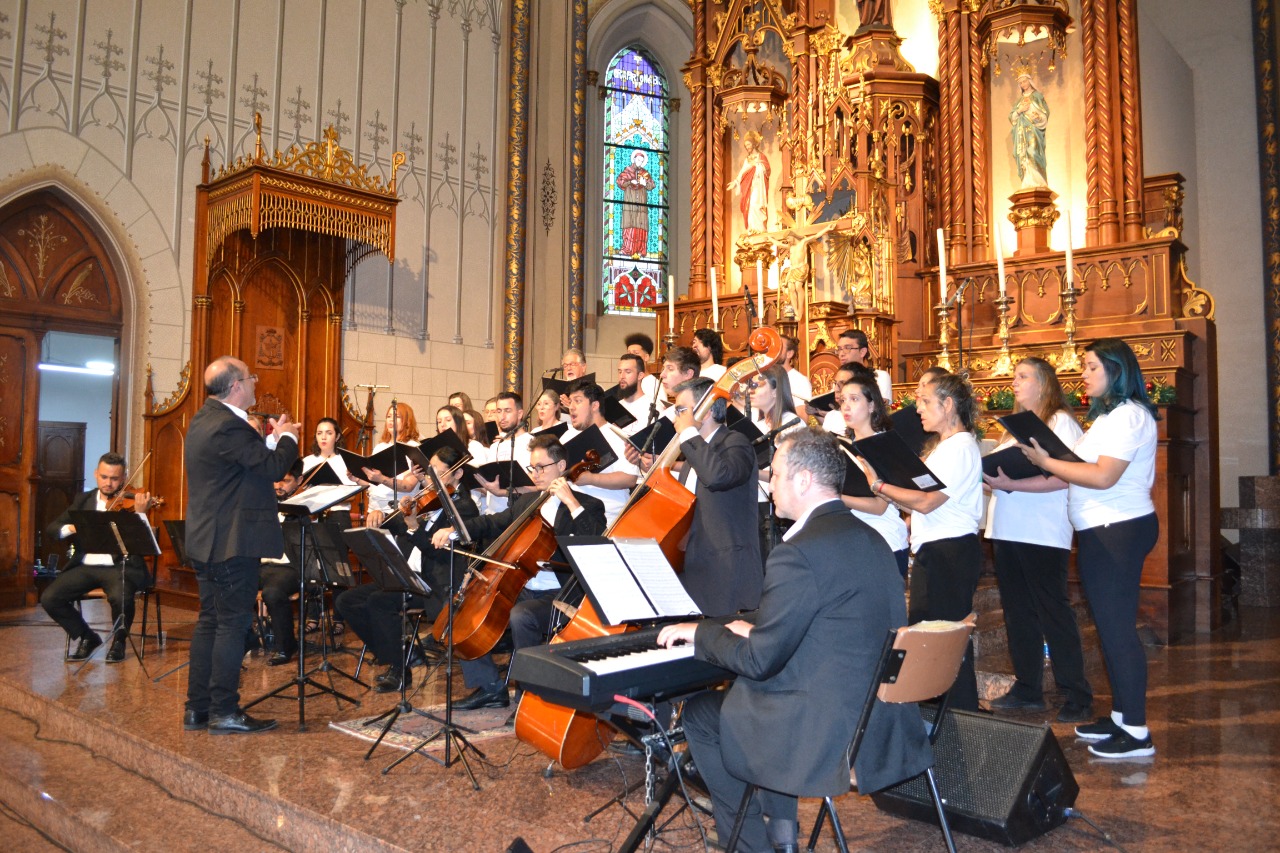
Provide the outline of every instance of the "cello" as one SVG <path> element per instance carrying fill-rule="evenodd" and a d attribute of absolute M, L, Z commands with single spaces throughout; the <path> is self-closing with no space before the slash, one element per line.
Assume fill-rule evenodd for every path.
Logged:
<path fill-rule="evenodd" d="M 678 435 L 668 443 L 639 484 L 614 524 L 606 531 L 605 536 L 656 539 L 668 560 L 678 572 L 683 569 L 684 543 L 692 524 L 695 496 L 669 471 L 681 452 Z M 613 726 L 592 714 L 554 704 L 525 691 L 516 712 L 515 733 L 518 739 L 531 745 L 570 770 L 583 766 L 600 754 L 612 738 Z M 754 355 L 732 366 L 695 406 L 693 419 L 700 421 L 709 415 L 712 404 L 718 399 L 729 399 L 734 387 L 775 363 L 783 352 L 782 336 L 771 327 L 758 327 L 748 340 Z M 573 617 L 550 642 L 555 643 L 624 633 L 634 628 L 626 625 L 605 626 L 588 599 L 584 598 Z"/>
<path fill-rule="evenodd" d="M 478 558 L 468 569 L 467 576 L 452 601 L 454 655 L 464 660 L 473 660 L 487 654 L 500 639 L 509 622 L 512 609 L 524 587 L 541 569 L 539 564 L 550 559 L 557 549 L 553 528 L 542 518 L 541 510 L 551 493 L 544 489 Z M 582 474 L 599 468 L 600 457 L 595 451 L 587 451 L 585 459 L 566 471 L 565 478 L 571 483 Z M 442 608 L 433 625 L 432 635 L 438 642 L 445 643 L 449 622 L 449 608 Z"/>

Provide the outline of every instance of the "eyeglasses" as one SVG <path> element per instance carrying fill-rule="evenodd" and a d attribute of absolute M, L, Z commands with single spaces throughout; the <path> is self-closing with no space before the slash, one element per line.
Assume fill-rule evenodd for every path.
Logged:
<path fill-rule="evenodd" d="M 691 407 L 685 406 L 676 406 L 674 409 L 675 414 L 678 416 L 690 411 Z"/>
<path fill-rule="evenodd" d="M 525 470 L 530 474 L 536 474 L 544 469 L 555 466 L 560 463 L 554 461 L 538 465 L 526 465 Z"/>
<path fill-rule="evenodd" d="M 258 374 L 248 374 L 247 376 L 241 377 L 237 381 L 242 382 L 251 380 L 256 383 L 258 380 Z"/>
<path fill-rule="evenodd" d="M 836 352 L 854 352 L 859 350 L 866 349 L 866 347 L 850 344 L 846 345 L 840 345 L 836 347 Z"/>
<path fill-rule="evenodd" d="M 567 369 L 572 367 L 579 366 L 585 364 L 582 362 L 562 362 L 560 367 Z"/>

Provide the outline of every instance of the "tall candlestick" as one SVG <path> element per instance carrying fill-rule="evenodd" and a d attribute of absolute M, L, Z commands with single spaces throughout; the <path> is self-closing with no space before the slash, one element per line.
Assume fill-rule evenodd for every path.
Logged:
<path fill-rule="evenodd" d="M 1065 218 L 1067 237 L 1065 256 L 1065 264 L 1066 268 L 1065 275 L 1066 285 L 1067 289 L 1074 290 L 1073 256 L 1072 247 L 1071 214 L 1069 208 L 1065 213 Z"/>
<path fill-rule="evenodd" d="M 712 325 L 713 329 L 719 329 L 718 292 L 716 269 L 713 265 L 710 270 L 711 295 L 712 303 Z"/>
<path fill-rule="evenodd" d="M 762 325 L 764 322 L 764 294 L 765 284 L 763 270 L 762 260 L 758 259 L 757 262 L 757 319 Z"/>
<path fill-rule="evenodd" d="M 944 232 L 942 228 L 938 228 L 937 233 L 939 272 L 940 302 L 945 303 L 948 297 L 947 290 L 946 261 L 946 253 Z"/>
<path fill-rule="evenodd" d="M 669 290 L 668 311 L 669 329 L 674 333 L 675 321 L 675 311 L 674 307 L 676 299 L 676 295 L 674 275 L 669 275 Z"/>
<path fill-rule="evenodd" d="M 1006 285 L 1004 259 L 1002 250 L 1002 246 L 999 223 L 994 227 L 994 246 L 997 259 L 998 279 L 998 292 L 1000 297 L 1006 296 Z"/>

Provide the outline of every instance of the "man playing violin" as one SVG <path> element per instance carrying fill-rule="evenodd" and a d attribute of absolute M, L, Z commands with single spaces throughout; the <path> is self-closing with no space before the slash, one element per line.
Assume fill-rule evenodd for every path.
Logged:
<path fill-rule="evenodd" d="M 344 591 L 337 597 L 334 608 L 386 669 L 374 681 L 375 691 L 381 693 L 398 691 L 403 679 L 407 688 L 412 682 L 411 670 L 406 666 L 400 616 L 404 598 L 403 593 L 380 590 L 375 584 L 367 584 Z M 448 515 L 437 505 L 436 509 L 427 511 L 418 518 L 417 528 L 408 536 L 420 554 L 420 562 L 410 553 L 408 558 L 410 566 L 420 571 L 433 593 L 428 597 L 410 596 L 407 607 L 423 609 L 425 621 L 432 622 L 447 600 L 449 559 L 447 548 L 441 550 L 432 545 L 431 535 L 447 526 Z M 468 491 L 457 490 L 464 473 L 458 465 L 462 457 L 454 447 L 442 447 L 432 456 L 430 463 L 441 483 L 450 493 L 460 515 L 469 521 L 480 514 Z"/>
<path fill-rule="evenodd" d="M 124 613 L 123 630 L 114 635 L 106 657 L 107 663 L 118 663 L 124 660 L 127 635 L 134 616 L 134 594 L 148 583 L 144 559 L 139 556 L 129 557 L 123 573 L 123 591 L 120 567 L 109 554 L 83 553 L 78 547 L 63 570 L 41 595 L 41 605 L 77 645 L 66 659 L 75 661 L 86 660 L 103 641 L 102 637 L 91 629 L 73 603 L 95 589 L 103 589 L 111 608 L 113 623 Z M 76 531 L 69 514 L 71 510 L 100 511 L 118 508 L 124 497 L 123 489 L 127 476 L 124 457 L 109 451 L 100 457 L 95 473 L 96 487 L 77 496 L 63 513 L 47 527 L 46 536 L 51 539 L 75 538 Z M 134 509 L 144 516 L 151 503 L 150 494 L 136 492 L 131 499 Z"/>
<path fill-rule="evenodd" d="M 571 487 L 566 475 L 567 463 L 562 444 L 553 436 L 535 436 L 529 443 L 530 461 L 526 468 L 538 491 L 516 496 L 508 508 L 499 513 L 480 517 L 468 524 L 469 531 L 476 540 L 489 540 L 498 536 L 523 514 L 525 508 L 543 492 L 551 494 L 540 510 L 543 520 L 553 527 L 556 536 L 584 535 L 599 536 L 606 529 L 604 504 L 599 500 Z M 510 621 L 513 645 L 517 649 L 540 644 L 548 628 L 554 598 L 561 588 L 555 572 L 543 570 L 528 582 L 512 609 Z M 465 684 L 474 690 L 453 706 L 458 710 L 509 706 L 507 689 L 490 654 L 462 663 Z M 430 542 L 438 549 L 447 549 L 453 528 L 445 526 L 434 533 Z M 563 562 L 558 549 L 551 562 Z"/>

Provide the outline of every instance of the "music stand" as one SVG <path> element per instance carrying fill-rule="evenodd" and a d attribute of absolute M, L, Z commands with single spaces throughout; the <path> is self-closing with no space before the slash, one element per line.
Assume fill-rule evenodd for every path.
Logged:
<path fill-rule="evenodd" d="M 460 727 L 453 723 L 453 663 L 455 654 L 453 632 L 456 546 L 460 542 L 468 548 L 472 541 L 465 523 L 448 491 L 443 485 L 434 467 L 429 465 L 425 470 L 441 500 L 441 505 L 455 533 L 450 539 L 449 580 L 447 603 L 445 682 L 445 715 L 440 729 L 399 758 L 383 770 L 384 775 L 411 756 L 420 752 L 429 744 L 440 738 L 444 738 L 444 758 L 440 759 L 428 753 L 424 756 L 448 768 L 456 763 L 451 751 L 456 744 L 456 760 L 462 763 L 474 790 L 479 790 L 478 782 L 466 758 L 466 750 L 470 749 L 482 760 L 486 759 L 485 754 L 467 740 Z"/>
<path fill-rule="evenodd" d="M 343 536 L 351 550 L 355 552 L 380 589 L 387 592 L 398 592 L 402 593 L 401 626 L 401 638 L 408 634 L 408 607 L 410 595 L 429 596 L 432 590 L 420 574 L 412 569 L 389 532 L 384 529 L 362 527 L 344 531 Z M 413 706 L 407 695 L 407 678 L 402 675 L 400 686 L 400 701 L 392 708 L 367 722 L 366 726 L 387 720 L 378 737 L 365 755 L 367 762 L 401 714 L 413 714 L 434 719 L 430 714 Z M 404 647 L 401 654 L 401 672 L 406 672 L 410 650 Z"/>
<path fill-rule="evenodd" d="M 332 643 L 332 616 L 324 594 L 326 588 L 350 588 L 355 586 L 355 579 L 349 563 L 345 559 L 347 548 L 341 537 L 341 529 L 335 534 L 332 529 L 337 526 L 331 521 L 316 521 L 305 526 L 285 523 L 285 552 L 292 564 L 298 566 L 318 611 L 321 661 L 312 672 L 323 672 L 331 676 L 337 674 L 363 687 L 368 685 L 333 664 L 330 659 L 331 650 L 341 649 Z M 308 555 L 304 561 L 301 545 L 304 537 L 309 537 Z M 307 598 L 300 597 L 300 616 L 307 608 Z M 305 633 L 298 642 L 306 644 Z"/>
<path fill-rule="evenodd" d="M 312 521 L 312 516 L 346 500 L 363 490 L 364 487 L 321 487 L 278 503 L 278 512 L 294 520 L 303 528 L 299 541 L 299 588 L 300 606 L 305 607 L 306 585 L 307 534 Z M 308 672 L 305 667 L 305 639 L 299 642 L 297 674 L 294 678 L 243 706 L 246 711 L 258 703 L 281 694 L 293 687 L 297 688 L 296 700 L 299 708 L 299 731 L 305 731 L 305 702 L 307 695 L 307 686 L 315 687 L 320 693 L 327 693 L 335 697 L 335 701 L 344 700 L 358 706 L 359 701 L 344 694 L 334 688 L 330 677 L 331 686 L 326 686 L 311 677 L 319 668 Z"/>
<path fill-rule="evenodd" d="M 143 669 L 145 675 L 149 675 L 137 646 L 125 625 L 125 600 L 126 594 L 125 573 L 128 559 L 133 556 L 154 558 L 159 556 L 160 549 L 150 524 L 135 512 L 119 512 L 72 510 L 68 513 L 85 553 L 109 554 L 120 569 L 120 591 L 119 614 L 113 622 L 108 642 L 113 642 L 118 633 L 124 632 L 136 657 Z M 76 670 L 77 674 L 92 660 L 91 656 Z"/>

